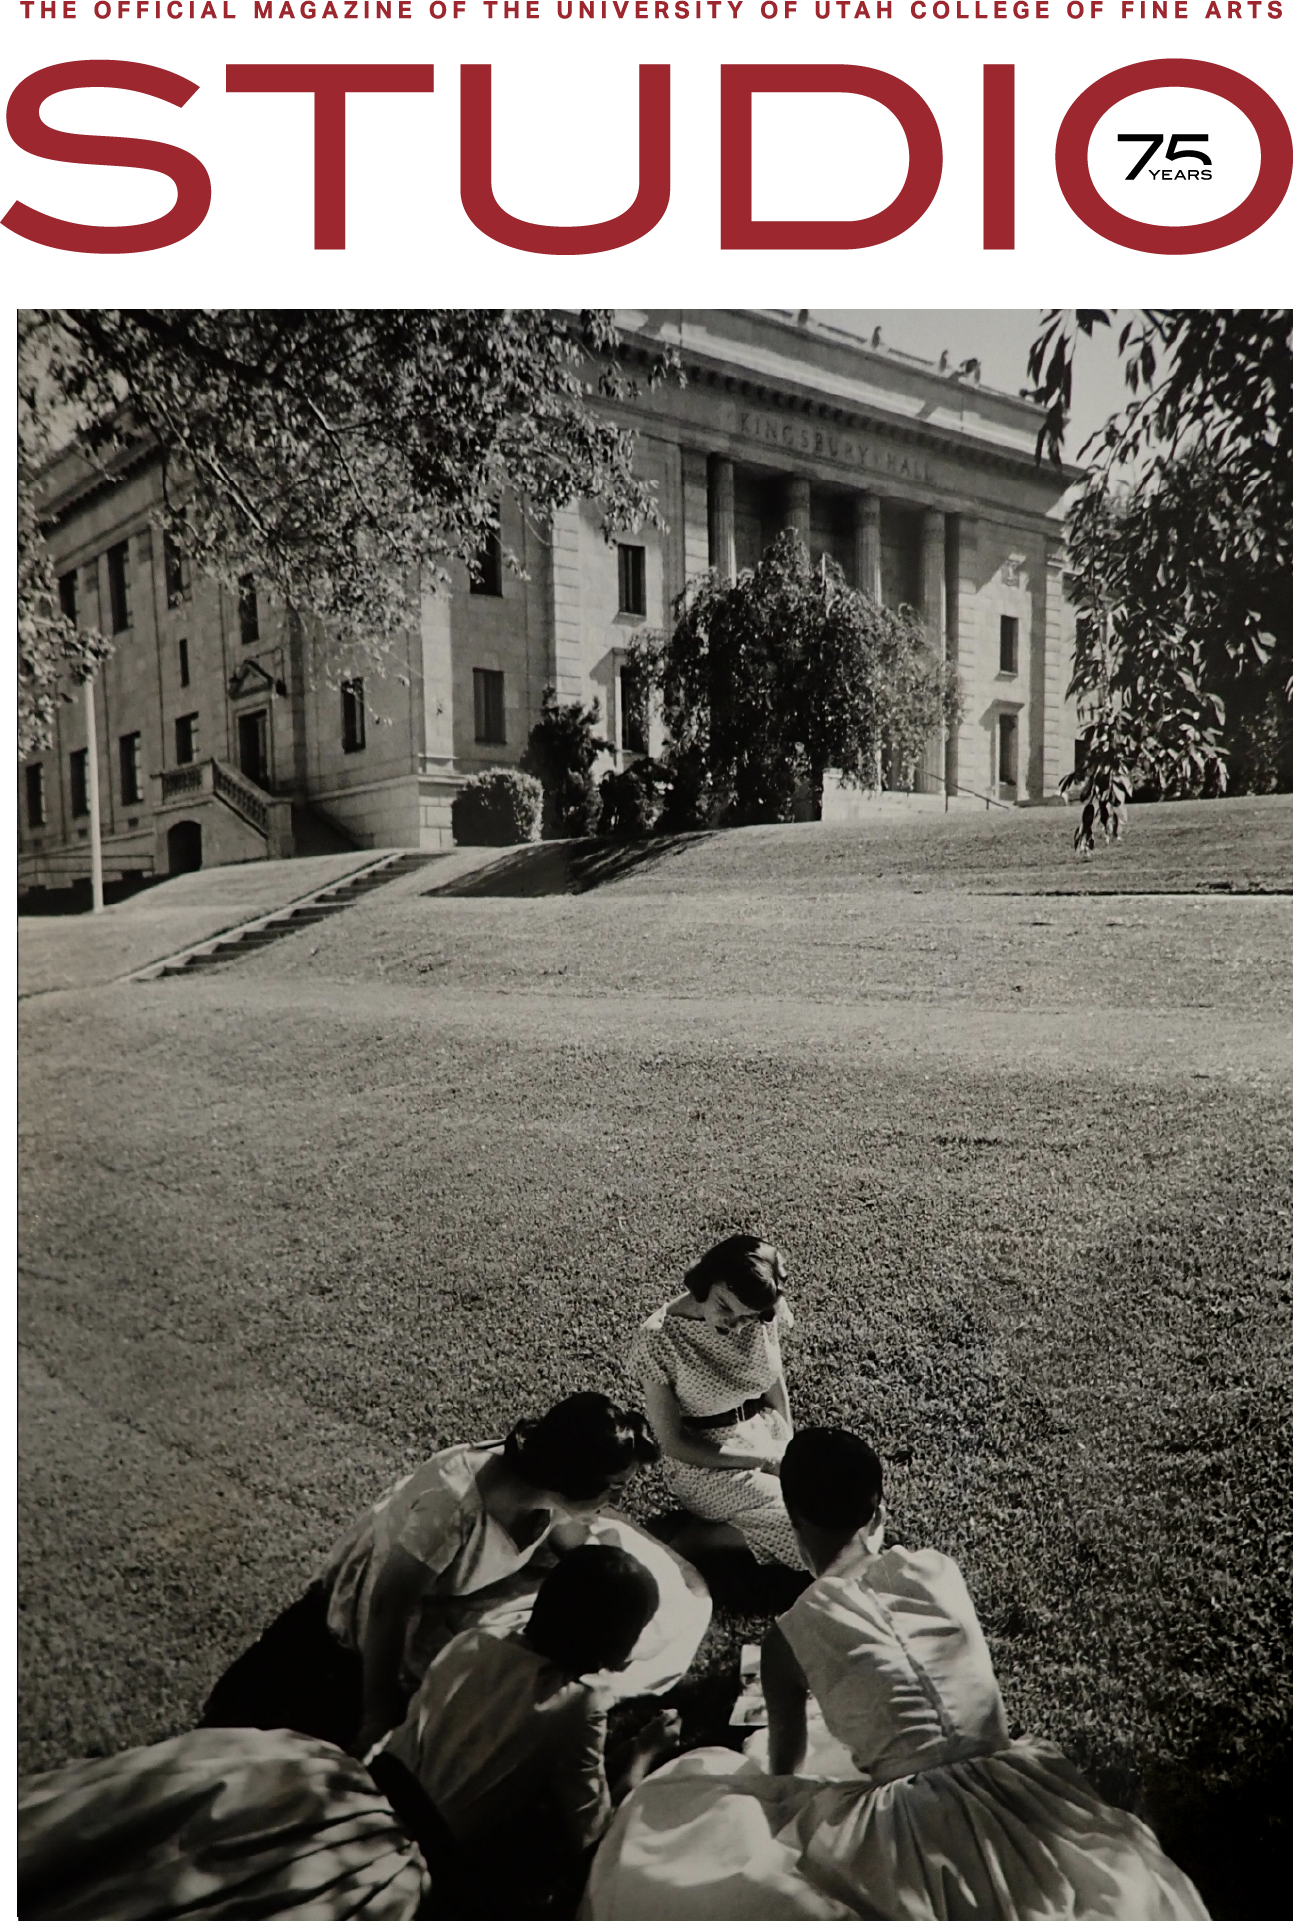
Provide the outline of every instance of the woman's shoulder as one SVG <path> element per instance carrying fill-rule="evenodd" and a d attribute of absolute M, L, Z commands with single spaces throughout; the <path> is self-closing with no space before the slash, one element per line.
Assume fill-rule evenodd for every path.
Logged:
<path fill-rule="evenodd" d="M 678 1303 L 670 1301 L 653 1311 L 637 1328 L 631 1342 L 627 1362 L 629 1369 L 643 1385 L 654 1383 L 672 1384 L 687 1352 L 687 1330 L 691 1323 L 671 1311 Z"/>
<path fill-rule="evenodd" d="M 950 1620 L 964 1623 L 977 1619 L 973 1601 L 959 1565 L 950 1555 L 933 1548 L 912 1549 L 894 1545 L 872 1558 L 863 1576 L 864 1584 L 899 1599 L 917 1600 L 923 1613 L 931 1607 Z"/>
<path fill-rule="evenodd" d="M 638 1326 L 636 1339 L 654 1344 L 671 1341 L 683 1333 L 692 1317 L 686 1313 L 686 1306 L 691 1300 L 690 1295 L 684 1294 L 665 1303 L 648 1315 Z"/>
<path fill-rule="evenodd" d="M 893 1544 L 872 1558 L 877 1580 L 887 1577 L 921 1585 L 965 1588 L 964 1580 L 957 1562 L 943 1551 L 929 1547 L 915 1549 Z"/>
<path fill-rule="evenodd" d="M 439 1450 L 421 1463 L 401 1484 L 407 1505 L 420 1507 L 439 1498 L 447 1498 L 455 1503 L 470 1502 L 478 1498 L 477 1477 L 483 1467 L 497 1455 L 500 1444 L 495 1441 L 481 1444 L 462 1443 Z"/>

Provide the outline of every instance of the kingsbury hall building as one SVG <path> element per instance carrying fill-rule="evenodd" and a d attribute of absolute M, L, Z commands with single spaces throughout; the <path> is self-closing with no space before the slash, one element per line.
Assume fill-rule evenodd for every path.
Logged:
<path fill-rule="evenodd" d="M 245 579 L 237 592 L 189 576 L 183 559 L 150 522 L 160 499 L 160 468 L 146 448 L 121 458 L 109 478 L 69 450 L 50 473 L 54 547 L 63 609 L 116 638 L 95 686 L 103 865 L 108 880 L 352 846 L 439 848 L 451 845 L 450 803 L 465 776 L 519 760 L 548 684 L 564 699 L 597 700 L 615 765 L 661 744 L 659 720 L 643 710 L 628 651 L 638 630 L 663 628 L 685 583 L 711 566 L 727 577 L 752 564 L 781 529 L 797 529 L 815 558 L 829 553 L 849 581 L 886 605 L 914 608 L 932 646 L 956 664 L 965 708 L 958 730 L 929 747 L 918 783 L 922 793 L 1018 803 L 1050 799 L 1073 764 L 1077 716 L 1065 697 L 1072 652 L 1072 611 L 1065 602 L 1058 500 L 1072 476 L 1034 461 L 1039 415 L 1031 403 L 981 384 L 976 363 L 934 364 L 791 313 L 675 310 L 621 314 L 626 371 L 644 371 L 664 344 L 679 346 L 687 378 L 603 407 L 636 431 L 638 469 L 656 484 L 665 525 L 607 544 L 595 503 L 575 505 L 538 530 L 509 498 L 501 503 L 501 544 L 523 567 L 516 575 L 493 549 L 480 557 L 478 579 L 458 566 L 452 590 L 423 593 L 419 628 L 377 648 L 320 633 Z M 86 716 L 82 698 L 60 707 L 55 744 L 20 771 L 20 888 L 62 888 L 90 873 Z M 858 803 L 828 789 L 826 817 L 845 817 Z"/>

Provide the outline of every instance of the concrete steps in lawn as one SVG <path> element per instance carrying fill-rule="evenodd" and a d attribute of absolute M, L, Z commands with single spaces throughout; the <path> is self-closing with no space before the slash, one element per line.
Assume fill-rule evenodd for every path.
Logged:
<path fill-rule="evenodd" d="M 215 939 L 141 970 L 131 978 L 138 980 L 166 979 L 232 963 L 292 933 L 328 920 L 352 906 L 368 894 L 443 857 L 434 853 L 410 852 L 393 855 L 293 905 L 254 922 L 227 931 Z"/>

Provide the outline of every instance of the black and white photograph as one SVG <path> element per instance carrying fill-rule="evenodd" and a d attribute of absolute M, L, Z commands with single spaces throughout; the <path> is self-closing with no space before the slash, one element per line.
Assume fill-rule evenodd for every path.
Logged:
<path fill-rule="evenodd" d="M 1293 310 L 1260 308 L 78 307 L 24 308 L 18 318 L 18 1913 L 32 1921 L 1268 1921 L 1289 1902 L 1293 1767 Z"/>

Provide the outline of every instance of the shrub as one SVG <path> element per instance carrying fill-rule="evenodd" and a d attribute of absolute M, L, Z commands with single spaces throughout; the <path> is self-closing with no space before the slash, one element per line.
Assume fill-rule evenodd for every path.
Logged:
<path fill-rule="evenodd" d="M 501 846 L 538 840 L 544 792 L 539 781 L 527 773 L 511 769 L 495 769 L 469 779 L 452 802 L 452 827 L 455 840 L 461 846 Z"/>
<path fill-rule="evenodd" d="M 705 762 L 704 751 L 698 744 L 675 749 L 671 743 L 661 770 L 662 802 L 655 829 L 661 833 L 680 833 L 702 829 L 722 812 L 722 798 L 714 793 Z"/>
<path fill-rule="evenodd" d="M 601 808 L 600 831 L 604 836 L 621 839 L 643 839 L 652 832 L 660 811 L 658 795 L 659 771 L 653 762 L 644 759 L 621 771 L 610 771 L 603 776 L 600 785 Z"/>
<path fill-rule="evenodd" d="M 543 784 L 543 832 L 545 839 L 590 835 L 596 828 L 599 810 L 599 798 L 592 772 L 598 754 L 610 746 L 593 732 L 600 718 L 600 704 L 596 700 L 588 708 L 578 702 L 559 703 L 553 686 L 544 689 L 540 719 L 531 730 L 520 765 Z"/>

